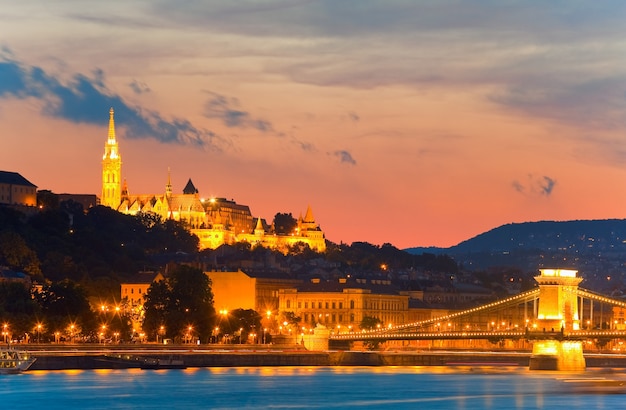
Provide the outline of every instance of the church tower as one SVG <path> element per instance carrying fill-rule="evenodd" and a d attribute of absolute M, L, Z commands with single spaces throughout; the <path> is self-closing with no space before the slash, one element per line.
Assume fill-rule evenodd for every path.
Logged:
<path fill-rule="evenodd" d="M 121 202 L 121 167 L 122 163 L 117 141 L 116 140 L 114 118 L 114 111 L 111 107 L 107 143 L 106 141 L 102 164 L 102 189 L 101 204 L 117 210 Z"/>

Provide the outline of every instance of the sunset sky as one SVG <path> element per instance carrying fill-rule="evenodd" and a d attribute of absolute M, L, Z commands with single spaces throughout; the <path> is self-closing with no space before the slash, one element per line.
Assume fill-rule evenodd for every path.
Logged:
<path fill-rule="evenodd" d="M 174 192 L 181 192 L 190 177 L 203 197 L 224 197 L 250 206 L 253 215 L 271 220 L 277 212 L 290 212 L 297 218 L 310 205 L 327 238 L 334 242 L 390 243 L 400 248 L 416 246 L 450 246 L 506 223 L 546 220 L 626 218 L 626 1 L 597 1 L 300 0 L 91 1 L 49 0 L 45 1 L 0 1 L 0 170 L 18 172 L 40 188 L 57 192 L 101 194 L 101 167 L 110 107 L 114 108 L 123 169 L 131 194 L 163 193 L 170 167 Z"/>

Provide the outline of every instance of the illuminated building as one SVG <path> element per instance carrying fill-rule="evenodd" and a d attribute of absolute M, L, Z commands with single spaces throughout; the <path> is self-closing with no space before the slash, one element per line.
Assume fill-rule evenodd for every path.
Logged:
<path fill-rule="evenodd" d="M 267 231 L 259 217 L 254 229 L 251 233 L 241 233 L 236 236 L 237 241 L 244 241 L 249 243 L 254 246 L 259 245 L 269 248 L 279 250 L 286 253 L 289 247 L 293 246 L 300 242 L 308 244 L 311 249 L 321 252 L 324 252 L 326 248 L 324 234 L 316 223 L 310 205 L 307 209 L 304 219 L 299 216 L 295 230 L 291 235 L 276 235 L 271 229 Z"/>
<path fill-rule="evenodd" d="M 131 278 L 121 283 L 121 298 L 124 312 L 130 315 L 132 322 L 133 329 L 140 329 L 144 313 L 143 305 L 144 305 L 144 298 L 153 282 L 158 282 L 164 279 L 164 277 L 161 273 L 149 272 L 139 272 Z"/>
<path fill-rule="evenodd" d="M 20 174 L 15 172 L 0 171 L 0 204 L 15 206 L 20 206 L 35 207 L 37 204 L 36 186 L 30 182 Z"/>
<path fill-rule="evenodd" d="M 283 273 L 254 271 L 245 272 L 240 270 L 237 271 L 213 271 L 205 272 L 211 280 L 211 287 L 214 297 L 214 306 L 217 311 L 231 311 L 235 309 L 252 309 L 261 313 L 269 311 L 276 312 L 279 306 L 279 293 L 280 289 L 297 285 L 302 281 L 295 279 L 285 278 Z"/>
<path fill-rule="evenodd" d="M 313 278 L 310 282 L 297 287 L 283 289 L 279 290 L 279 311 L 284 312 L 292 312 L 301 318 L 303 325 L 314 327 L 318 323 L 330 328 L 340 331 L 358 330 L 360 324 L 364 317 L 371 317 L 379 319 L 384 326 L 406 323 L 409 315 L 409 295 L 400 293 L 388 280 L 349 279 L 343 278 L 336 281 L 325 281 Z"/>
<path fill-rule="evenodd" d="M 126 181 L 122 179 L 122 161 L 115 131 L 114 112 L 111 107 L 108 134 L 102 162 L 102 195 L 100 203 L 125 214 L 152 213 L 159 215 L 163 220 L 171 219 L 184 222 L 188 229 L 200 239 L 200 249 L 215 249 L 221 245 L 247 242 L 254 246 L 260 245 L 286 253 L 289 247 L 301 242 L 307 244 L 311 249 L 322 252 L 326 249 L 324 234 L 314 219 L 312 211 L 309 206 L 304 218 L 299 218 L 295 231 L 286 235 L 276 235 L 271 227 L 267 229 L 259 218 L 253 217 L 248 206 L 221 198 L 202 199 L 190 178 L 180 195 L 173 192 L 169 170 L 165 192 L 161 194 L 131 194 Z"/>

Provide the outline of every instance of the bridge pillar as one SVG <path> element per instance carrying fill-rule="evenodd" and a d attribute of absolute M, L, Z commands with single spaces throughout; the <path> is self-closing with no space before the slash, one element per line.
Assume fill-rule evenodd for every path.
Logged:
<path fill-rule="evenodd" d="M 303 345 L 307 350 L 314 351 L 323 351 L 329 349 L 329 341 L 330 331 L 323 325 L 318 324 L 314 329 L 313 334 L 301 334 L 299 338 L 299 343 Z"/>
<path fill-rule="evenodd" d="M 563 336 L 573 330 L 580 330 L 580 319 L 578 311 L 577 294 L 578 285 L 583 279 L 576 276 L 577 271 L 561 269 L 540 269 L 541 274 L 534 279 L 539 283 L 539 306 L 536 327 L 529 331 L 536 340 L 533 344 L 533 350 L 530 360 L 530 370 L 563 370 L 572 371 L 585 369 L 586 365 L 582 349 L 582 342 L 563 340 Z"/>

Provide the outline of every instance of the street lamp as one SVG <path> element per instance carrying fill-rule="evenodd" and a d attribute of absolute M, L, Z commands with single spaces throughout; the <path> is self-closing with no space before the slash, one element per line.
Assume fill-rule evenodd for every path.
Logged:
<path fill-rule="evenodd" d="M 39 345 L 40 341 L 40 333 L 42 328 L 42 324 L 40 323 L 38 323 L 36 327 L 37 329 L 37 342 Z"/>
<path fill-rule="evenodd" d="M 157 334 L 157 345 L 159 342 L 159 336 L 160 334 L 162 340 L 163 342 L 165 331 L 165 327 L 162 325 L 161 325 Z"/>

